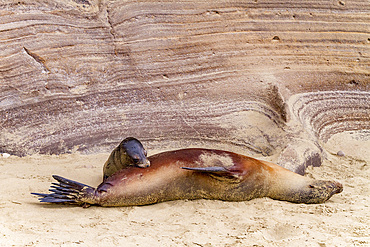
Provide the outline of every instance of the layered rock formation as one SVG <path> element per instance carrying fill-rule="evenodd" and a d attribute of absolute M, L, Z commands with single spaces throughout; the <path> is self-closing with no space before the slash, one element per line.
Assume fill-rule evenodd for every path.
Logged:
<path fill-rule="evenodd" d="M 194 1 L 181 2 L 165 1 L 99 1 L 87 0 L 27 1 L 3 1 L 0 6 L 0 151 L 18 155 L 38 153 L 56 154 L 74 151 L 90 152 L 109 151 L 126 136 L 134 136 L 142 140 L 149 149 L 165 149 L 195 146 L 223 148 L 248 154 L 271 155 L 281 153 L 278 162 L 292 170 L 302 172 L 307 165 L 319 165 L 324 155 L 320 143 L 328 140 L 332 134 L 348 130 L 370 129 L 370 68 L 370 4 L 366 1 L 287 1 L 283 3 L 272 1 L 209 1 L 205 4 Z"/>

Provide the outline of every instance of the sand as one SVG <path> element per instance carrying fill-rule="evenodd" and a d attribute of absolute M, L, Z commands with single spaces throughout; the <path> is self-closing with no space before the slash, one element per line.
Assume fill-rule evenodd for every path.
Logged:
<path fill-rule="evenodd" d="M 36 155 L 22 158 L 13 156 L 0 158 L 0 217 L 0 246 L 176 246 L 350 246 L 370 246 L 370 240 L 370 185 L 369 163 L 370 159 L 370 136 L 368 132 L 348 132 L 333 136 L 325 145 L 328 155 L 322 166 L 308 169 L 305 176 L 321 179 L 334 179 L 343 183 L 345 189 L 341 194 L 335 195 L 326 203 L 315 205 L 296 204 L 264 198 L 243 202 L 229 202 L 204 200 L 188 201 L 174 201 L 147 206 L 110 208 L 92 207 L 85 209 L 75 206 L 65 206 L 42 204 L 29 192 L 46 192 L 52 181 L 51 174 L 58 174 L 91 185 L 97 185 L 101 182 L 102 167 L 109 154 L 82 155 L 77 153 L 57 156 Z M 341 150 L 346 156 L 335 155 Z"/>

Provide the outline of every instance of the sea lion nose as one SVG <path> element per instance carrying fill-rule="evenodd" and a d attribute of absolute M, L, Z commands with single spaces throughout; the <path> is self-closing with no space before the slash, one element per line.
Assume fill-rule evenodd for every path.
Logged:
<path fill-rule="evenodd" d="M 335 188 L 334 193 L 341 193 L 343 190 L 343 185 L 341 183 L 337 182 L 333 182 L 334 185 L 336 189 Z"/>
<path fill-rule="evenodd" d="M 146 160 L 139 164 L 138 165 L 139 167 L 144 168 L 150 167 L 150 161 L 146 159 Z"/>

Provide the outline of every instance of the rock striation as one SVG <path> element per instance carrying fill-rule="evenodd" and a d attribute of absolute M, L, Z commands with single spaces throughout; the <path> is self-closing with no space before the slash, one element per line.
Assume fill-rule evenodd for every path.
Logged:
<path fill-rule="evenodd" d="M 272 155 L 280 152 L 279 163 L 292 170 L 302 172 L 307 165 L 319 165 L 324 156 L 320 143 L 328 140 L 332 134 L 344 131 L 370 128 L 370 58 L 370 4 L 366 1 L 287 1 L 283 3 L 274 1 L 209 1 L 205 2 L 77 0 L 73 1 L 61 0 L 54 1 L 26 0 L 21 2 L 5 1 L 0 2 L 0 152 L 26 156 L 33 153 L 56 154 L 75 151 L 90 152 L 109 151 L 126 136 L 134 136 L 143 141 L 148 148 L 165 149 L 192 146 L 219 147 L 248 154 Z"/>

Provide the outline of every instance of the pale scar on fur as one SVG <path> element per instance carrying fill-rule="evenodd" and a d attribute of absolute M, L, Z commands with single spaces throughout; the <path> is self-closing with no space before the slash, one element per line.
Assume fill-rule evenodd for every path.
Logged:
<path fill-rule="evenodd" d="M 199 164 L 204 167 L 204 166 L 209 167 L 222 167 L 229 168 L 235 165 L 231 157 L 227 154 L 222 155 L 216 154 L 212 154 L 206 153 L 208 154 L 202 154 L 199 156 L 200 160 Z"/>

